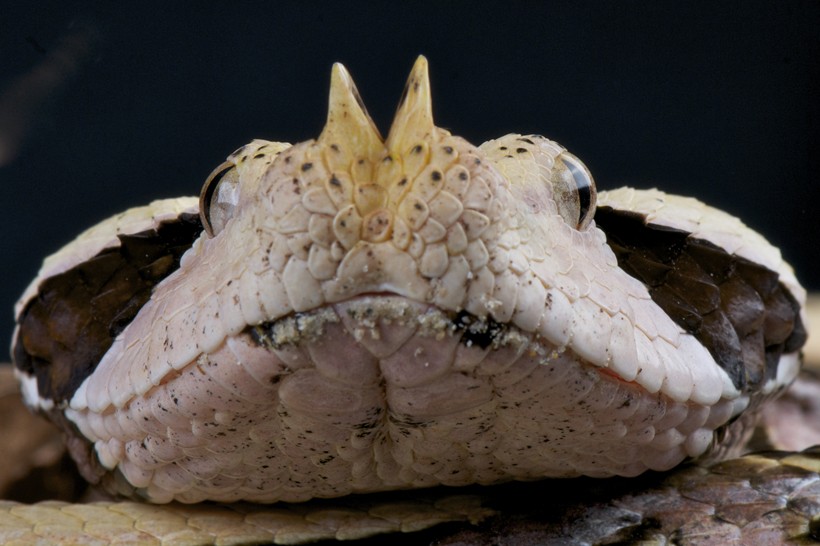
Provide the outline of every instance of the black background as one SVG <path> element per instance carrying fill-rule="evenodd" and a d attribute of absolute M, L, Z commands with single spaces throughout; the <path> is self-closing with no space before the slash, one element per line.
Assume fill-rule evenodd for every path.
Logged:
<path fill-rule="evenodd" d="M 385 132 L 414 58 L 422 52 L 430 61 L 436 123 L 476 143 L 510 132 L 538 132 L 560 142 L 585 161 L 602 189 L 631 185 L 691 195 L 738 215 L 781 247 L 807 287 L 820 290 L 820 223 L 816 214 L 820 168 L 820 1 L 731 2 L 613 1 L 545 2 L 360 2 L 224 2 L 111 3 L 93 2 L 0 2 L 0 256 L 4 256 L 0 311 L 0 336 L 11 335 L 13 303 L 36 272 L 42 258 L 93 223 L 116 212 L 162 197 L 196 194 L 208 173 L 236 148 L 255 137 L 296 142 L 317 136 L 323 125 L 331 62 L 342 61 L 350 70 L 374 119 Z"/>

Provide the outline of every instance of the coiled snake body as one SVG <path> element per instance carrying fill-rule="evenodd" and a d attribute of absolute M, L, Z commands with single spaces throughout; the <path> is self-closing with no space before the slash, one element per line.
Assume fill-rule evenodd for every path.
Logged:
<path fill-rule="evenodd" d="M 558 477 L 636 476 L 650 470 L 668 470 L 687 460 L 711 461 L 736 454 L 747 438 L 761 406 L 792 383 L 800 367 L 805 293 L 778 251 L 736 219 L 692 199 L 626 188 L 598 194 L 586 166 L 558 144 L 536 135 L 508 135 L 476 147 L 433 124 L 425 59 L 418 59 L 387 138 L 379 136 L 343 66 L 333 67 L 328 122 L 318 139 L 294 145 L 256 140 L 238 150 L 208 178 L 199 199 L 169 199 L 125 212 L 94 227 L 49 259 L 19 302 L 13 353 L 26 402 L 61 425 L 83 476 L 111 492 L 154 502 L 295 502 L 363 493 Z"/>

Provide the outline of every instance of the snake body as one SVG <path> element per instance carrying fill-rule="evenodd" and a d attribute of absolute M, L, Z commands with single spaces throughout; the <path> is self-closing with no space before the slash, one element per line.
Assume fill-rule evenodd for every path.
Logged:
<path fill-rule="evenodd" d="M 154 502 L 296 502 L 362 493 L 562 477 L 637 476 L 649 470 L 668 470 L 687 460 L 714 461 L 739 452 L 762 406 L 790 385 L 800 368 L 805 292 L 777 250 L 735 218 L 692 199 L 630 188 L 598 193 L 585 165 L 559 145 L 538 135 L 508 135 L 477 147 L 433 124 L 426 60 L 417 60 L 387 138 L 380 137 L 344 67 L 333 66 L 327 124 L 318 139 L 294 145 L 256 140 L 238 150 L 208 178 L 199 198 L 168 199 L 128 211 L 95 226 L 48 259 L 18 304 L 13 357 L 27 403 L 56 422 L 67 434 L 69 448 L 85 478 L 115 493 Z"/>

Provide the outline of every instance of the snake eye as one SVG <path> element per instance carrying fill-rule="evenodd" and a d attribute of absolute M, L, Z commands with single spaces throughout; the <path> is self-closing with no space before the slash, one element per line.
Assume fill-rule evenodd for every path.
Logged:
<path fill-rule="evenodd" d="M 234 164 L 230 162 L 225 162 L 218 167 L 209 175 L 200 193 L 200 218 L 207 233 L 212 237 L 221 231 L 233 215 L 239 196 L 239 174 Z"/>
<path fill-rule="evenodd" d="M 595 213 L 597 197 L 597 193 L 593 179 L 589 171 L 581 161 L 569 152 L 564 151 L 556 157 L 552 173 L 552 183 L 555 200 L 560 214 L 567 223 L 579 230 L 584 230 L 589 226 Z"/>

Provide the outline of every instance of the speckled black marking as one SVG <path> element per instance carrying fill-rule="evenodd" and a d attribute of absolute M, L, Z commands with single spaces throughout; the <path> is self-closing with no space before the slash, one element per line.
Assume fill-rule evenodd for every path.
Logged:
<path fill-rule="evenodd" d="M 18 318 L 19 327 L 13 358 L 16 367 L 36 377 L 40 396 L 58 403 L 67 401 L 86 377 L 92 373 L 114 339 L 133 319 L 151 295 L 154 286 L 178 268 L 181 255 L 188 249 L 203 229 L 198 215 L 184 214 L 177 218 L 161 223 L 157 228 L 130 235 L 120 235 L 121 246 L 108 249 L 62 273 L 45 279 L 40 286 L 37 295 L 29 301 Z"/>
<path fill-rule="evenodd" d="M 474 315 L 465 311 L 460 311 L 451 319 L 457 331 L 463 332 L 460 341 L 463 344 L 470 346 L 475 345 L 485 350 L 488 347 L 506 331 L 507 327 L 505 324 L 497 322 L 490 317 L 480 319 Z"/>
<path fill-rule="evenodd" d="M 798 350 L 805 342 L 806 332 L 801 320 L 799 305 L 789 291 L 780 281 L 777 273 L 743 258 L 730 254 L 708 241 L 692 237 L 687 232 L 657 225 L 646 225 L 644 216 L 633 212 L 616 210 L 609 207 L 598 207 L 595 218 L 596 224 L 604 231 L 622 269 L 645 284 L 653 300 L 679 325 L 698 339 L 727 373 L 736 387 L 744 391 L 758 390 L 766 381 L 775 377 L 780 355 Z"/>
<path fill-rule="evenodd" d="M 460 343 L 469 347 L 474 346 L 484 350 L 502 339 L 503 335 L 509 330 L 509 326 L 498 322 L 489 317 L 481 318 L 466 311 L 448 314 L 449 324 L 443 328 L 449 332 L 461 332 Z M 279 323 L 286 321 L 291 323 L 290 327 L 301 333 L 304 318 L 311 315 L 311 311 L 290 314 L 274 321 L 266 322 L 253 326 L 248 326 L 244 331 L 254 343 L 260 346 L 276 349 L 281 349 L 284 345 L 301 343 L 299 336 L 291 336 L 288 341 L 283 344 L 275 341 L 277 337 L 275 332 Z M 372 310 L 364 310 L 363 317 L 369 317 L 373 315 Z"/>
<path fill-rule="evenodd" d="M 313 163 L 309 162 L 305 162 L 301 167 L 301 170 L 304 172 L 308 171 L 313 167 Z"/>

